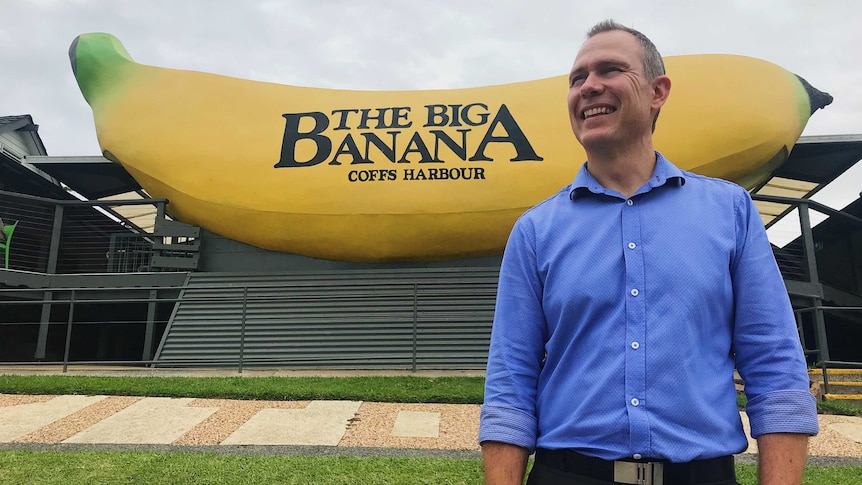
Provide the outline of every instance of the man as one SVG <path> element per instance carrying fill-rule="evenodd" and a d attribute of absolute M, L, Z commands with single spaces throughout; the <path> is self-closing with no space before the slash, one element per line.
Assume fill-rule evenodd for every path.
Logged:
<path fill-rule="evenodd" d="M 681 171 L 653 149 L 652 135 L 658 115 L 672 88 L 657 49 L 643 34 L 608 20 L 592 27 L 571 68 L 568 107 L 573 133 L 586 150 L 587 160 L 572 184 L 523 214 L 509 237 L 501 268 L 479 435 L 488 484 L 521 484 L 529 452 L 537 451 L 529 484 L 584 483 L 736 484 L 732 456 L 748 446 L 737 407 L 733 368 L 744 378 L 751 432 L 758 442 L 760 484 L 800 484 L 809 436 L 818 433 L 815 401 L 808 389 L 806 368 L 788 297 L 759 216 L 746 190 L 734 184 Z"/>

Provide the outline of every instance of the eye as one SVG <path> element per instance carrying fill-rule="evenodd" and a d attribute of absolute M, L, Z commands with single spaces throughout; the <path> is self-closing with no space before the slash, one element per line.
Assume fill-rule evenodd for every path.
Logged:
<path fill-rule="evenodd" d="M 571 76 L 569 81 L 570 83 L 570 87 L 573 87 L 579 85 L 583 83 L 586 77 L 585 75 L 579 74 L 577 75 Z"/>

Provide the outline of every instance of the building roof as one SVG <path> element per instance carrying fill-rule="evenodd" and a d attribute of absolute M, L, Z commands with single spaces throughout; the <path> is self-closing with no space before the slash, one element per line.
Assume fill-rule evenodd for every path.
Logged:
<path fill-rule="evenodd" d="M 33 123 L 32 117 L 29 115 L 12 115 L 10 116 L 0 116 L 0 133 L 15 130 Z"/>
<path fill-rule="evenodd" d="M 0 116 L 0 135 L 13 132 L 18 134 L 29 151 L 25 153 L 20 151 L 20 147 L 16 148 L 0 143 L 0 181 L 7 190 L 13 189 L 21 193 L 58 199 L 68 199 L 73 198 L 62 187 L 59 181 L 36 168 L 24 162 L 25 158 L 32 155 L 46 156 L 47 152 L 38 134 L 38 126 L 33 122 L 32 115 Z"/>
<path fill-rule="evenodd" d="M 19 153 L 20 149 L 0 145 L 0 179 L 3 183 L 0 187 L 20 193 L 62 200 L 74 200 L 82 198 L 90 200 L 127 200 L 144 198 L 139 185 L 121 166 L 101 157 L 49 157 L 38 134 L 38 126 L 34 123 L 31 115 L 0 116 L 0 134 L 15 132 L 21 136 L 29 152 Z M 114 207 L 106 207 L 101 210 L 118 219 L 123 219 L 145 231 L 151 230 L 154 224 L 155 207 L 123 205 Z"/>
<path fill-rule="evenodd" d="M 122 166 L 101 156 L 79 156 L 69 157 L 27 156 L 26 162 L 57 179 L 75 191 L 90 200 L 95 200 L 141 190 L 140 186 Z"/>
<path fill-rule="evenodd" d="M 862 159 L 862 135 L 835 135 L 833 136 L 813 136 L 801 137 L 794 146 L 787 160 L 773 172 L 770 178 L 753 189 L 752 194 L 785 197 L 799 199 L 808 199 L 821 190 Z M 754 201 L 767 228 L 771 226 L 794 209 L 792 205 L 770 202 Z"/>
<path fill-rule="evenodd" d="M 23 115 L 18 115 L 0 116 L 0 134 L 14 131 L 24 134 L 33 144 L 38 152 L 38 155 L 46 156 L 47 152 L 41 139 L 38 134 L 38 126 L 34 123 L 31 115 L 27 114 Z"/>

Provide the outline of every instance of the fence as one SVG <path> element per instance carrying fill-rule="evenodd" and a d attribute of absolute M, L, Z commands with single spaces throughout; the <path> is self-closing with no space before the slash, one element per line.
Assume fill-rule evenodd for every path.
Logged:
<path fill-rule="evenodd" d="M 764 202 L 786 208 L 784 212 L 789 214 L 793 209 L 797 209 L 799 221 L 799 238 L 783 247 L 774 251 L 774 255 L 785 280 L 815 283 L 827 283 L 845 291 L 860 295 L 859 275 L 839 276 L 853 266 L 852 261 L 845 261 L 845 264 L 828 268 L 826 272 L 818 271 L 818 263 L 823 263 L 816 258 L 816 253 L 824 248 L 824 241 L 820 238 L 815 238 L 811 220 L 811 210 L 831 218 L 829 223 L 834 226 L 840 225 L 842 229 L 833 229 L 833 233 L 840 234 L 848 239 L 853 232 L 862 230 L 862 219 L 808 199 L 799 199 L 755 194 L 751 197 L 756 201 Z M 852 259 L 857 256 L 851 250 L 845 259 Z"/>
<path fill-rule="evenodd" d="M 158 228 L 178 224 L 165 219 L 166 199 L 143 199 L 95 201 L 58 200 L 9 192 L 0 191 L 0 216 L 6 224 L 18 221 L 10 246 L 9 269 L 13 269 L 47 274 L 128 273 L 169 269 L 177 258 L 170 258 L 161 265 L 152 265 L 154 256 L 158 259 L 160 251 L 183 255 L 187 259 L 194 259 L 193 263 L 181 265 L 182 269 L 193 269 L 196 264 L 197 243 L 195 233 L 186 233 L 192 236 L 174 237 L 170 231 L 159 233 Z M 133 212 L 138 226 L 127 219 Z"/>
<path fill-rule="evenodd" d="M 852 269 L 859 266 L 860 250 L 853 250 L 852 235 L 862 230 L 862 219 L 842 211 L 838 211 L 810 200 L 761 195 L 754 195 L 752 199 L 786 206 L 788 214 L 795 207 L 798 211 L 800 236 L 783 248 L 775 248 L 774 253 L 778 264 L 792 297 L 796 297 L 796 302 L 807 301 L 807 306 L 796 310 L 797 322 L 806 356 L 812 359 L 822 367 L 826 384 L 826 368 L 830 366 L 862 367 L 862 362 L 853 362 L 848 359 L 841 361 L 831 359 L 830 349 L 843 343 L 841 339 L 833 341 L 831 346 L 828 338 L 826 315 L 850 315 L 856 326 L 862 324 L 862 315 L 855 306 L 837 307 L 823 305 L 824 284 L 846 293 L 850 297 L 858 300 L 860 296 L 860 275 L 854 274 Z M 817 231 L 817 238 L 811 224 L 810 209 L 831 217 Z M 842 238 L 835 241 L 825 240 L 831 235 Z M 843 253 L 836 250 L 835 246 L 847 248 Z M 805 327 L 810 329 L 811 335 L 806 335 Z M 855 355 L 859 356 L 859 349 L 855 349 Z M 830 225 L 829 230 L 824 229 L 825 225 Z M 829 251 L 821 251 L 828 246 Z"/>
<path fill-rule="evenodd" d="M 822 329 L 818 328 L 815 322 L 819 321 L 836 324 L 842 319 L 857 325 L 862 321 L 862 307 L 840 307 L 815 305 L 811 307 L 796 309 L 795 313 L 798 329 L 804 352 L 807 356 L 816 356 L 816 365 L 822 369 L 823 389 L 825 394 L 829 394 L 828 368 L 862 368 L 862 362 L 847 360 L 831 360 L 828 348 L 827 324 L 823 325 Z M 833 340 L 832 355 L 843 356 L 852 356 L 854 351 L 858 352 L 858 339 L 846 339 L 842 344 L 849 344 L 851 348 L 845 349 Z M 811 327 L 815 330 L 813 336 L 807 336 L 806 327 Z"/>
<path fill-rule="evenodd" d="M 5 308 L 16 308 L 0 321 L 0 327 L 33 334 L 40 323 L 36 315 L 43 305 L 51 305 L 50 335 L 46 360 L 34 364 L 62 364 L 65 373 L 69 365 L 104 364 L 143 366 L 160 365 L 179 367 L 199 366 L 236 367 L 240 374 L 246 366 L 271 366 L 347 368 L 392 368 L 416 370 L 422 368 L 484 368 L 489 343 L 495 288 L 488 288 L 480 295 L 466 295 L 474 300 L 458 309 L 434 284 L 413 283 L 391 284 L 382 291 L 351 291 L 352 297 L 346 301 L 345 292 L 333 292 L 324 286 L 301 295 L 285 293 L 281 285 L 208 287 L 211 296 L 179 295 L 190 287 L 173 288 L 171 293 L 162 288 L 77 288 L 54 292 L 50 301 L 43 301 L 31 290 L 12 289 L 0 290 Z M 163 346 L 172 308 L 181 300 L 183 305 L 204 305 L 219 315 L 206 322 L 207 336 L 193 337 L 185 355 L 153 358 L 160 339 Z M 105 323 L 105 308 L 109 308 L 124 318 Z M 7 365 L 34 365 L 32 360 L 5 360 Z M 33 349 L 27 348 L 16 351 L 18 356 Z M 3 351 L 4 357 L 17 354 Z M 343 308 L 334 308 L 336 300 Z"/>

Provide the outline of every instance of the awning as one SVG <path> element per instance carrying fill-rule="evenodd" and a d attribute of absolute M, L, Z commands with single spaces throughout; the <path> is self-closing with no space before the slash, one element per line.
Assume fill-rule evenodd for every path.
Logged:
<path fill-rule="evenodd" d="M 56 156 L 27 156 L 25 162 L 48 174 L 78 193 L 91 200 L 95 200 L 141 190 L 140 186 L 123 167 L 101 156 L 60 157 Z"/>
<path fill-rule="evenodd" d="M 774 171 L 771 177 L 764 183 L 752 190 L 752 194 L 767 195 L 804 199 L 812 196 L 862 159 L 862 135 L 836 135 L 834 136 L 817 136 L 801 137 L 792 150 L 787 161 Z M 793 209 L 791 205 L 759 201 L 754 201 L 767 228 Z"/>

